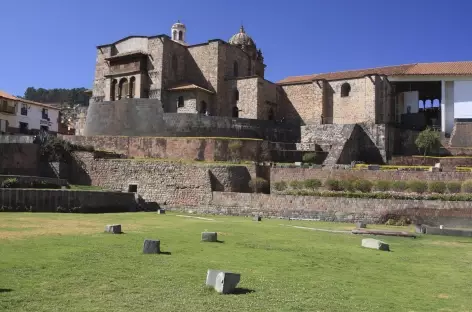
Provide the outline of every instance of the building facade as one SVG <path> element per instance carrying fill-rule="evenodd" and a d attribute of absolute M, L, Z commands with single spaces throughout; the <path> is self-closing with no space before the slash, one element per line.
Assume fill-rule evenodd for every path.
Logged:
<path fill-rule="evenodd" d="M 54 133 L 58 133 L 59 113 L 59 109 L 52 106 L 18 98 L 4 92 L 0 91 L 0 133 L 4 134 L 9 133 L 14 134 L 18 133 L 27 134 L 34 134 L 42 130 Z"/>

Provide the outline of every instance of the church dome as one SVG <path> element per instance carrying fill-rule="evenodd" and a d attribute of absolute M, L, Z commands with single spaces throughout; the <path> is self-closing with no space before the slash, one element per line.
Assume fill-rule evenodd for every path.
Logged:
<path fill-rule="evenodd" d="M 172 25 L 172 29 L 186 29 L 186 28 L 185 24 L 181 23 L 179 19 L 177 22 Z"/>
<path fill-rule="evenodd" d="M 239 33 L 236 34 L 231 37 L 228 42 L 232 45 L 243 46 L 254 46 L 255 48 L 255 44 L 252 38 L 248 35 L 246 33 L 243 26 L 241 26 Z"/>

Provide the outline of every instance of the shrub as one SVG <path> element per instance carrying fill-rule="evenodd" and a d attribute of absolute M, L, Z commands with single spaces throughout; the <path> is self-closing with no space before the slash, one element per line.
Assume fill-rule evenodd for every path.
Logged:
<path fill-rule="evenodd" d="M 436 193 L 445 193 L 446 189 L 446 185 L 444 182 L 440 181 L 433 181 L 429 183 L 428 188 L 429 192 Z"/>
<path fill-rule="evenodd" d="M 228 144 L 228 148 L 230 152 L 231 160 L 238 162 L 241 160 L 241 153 L 242 143 L 238 141 L 233 141 Z"/>
<path fill-rule="evenodd" d="M 18 180 L 16 179 L 18 178 L 8 178 L 4 180 L 0 185 L 1 188 L 18 188 L 19 186 L 20 185 Z"/>
<path fill-rule="evenodd" d="M 275 190 L 279 191 L 283 191 L 287 189 L 287 183 L 284 181 L 278 181 L 280 182 L 275 182 L 274 185 Z"/>
<path fill-rule="evenodd" d="M 427 128 L 427 129 L 421 132 L 420 133 L 416 139 L 415 142 L 416 145 L 419 149 L 424 151 L 424 156 L 426 156 L 428 152 L 436 148 L 440 145 L 440 136 L 439 132 L 432 130 L 431 128 Z"/>
<path fill-rule="evenodd" d="M 384 191 L 382 192 L 388 191 L 390 190 L 392 186 L 392 182 L 391 181 L 381 180 L 380 181 L 376 181 L 375 186 L 375 190 L 380 191 Z"/>
<path fill-rule="evenodd" d="M 316 153 L 312 152 L 308 152 L 310 153 L 304 153 L 302 157 L 302 161 L 305 163 L 315 163 L 316 157 Z"/>
<path fill-rule="evenodd" d="M 392 184 L 392 188 L 394 191 L 401 192 L 405 191 L 408 187 L 406 182 L 404 181 L 393 181 Z"/>
<path fill-rule="evenodd" d="M 447 187 L 447 189 L 449 192 L 450 193 L 460 193 L 461 189 L 461 182 L 451 181 L 446 183 Z"/>
<path fill-rule="evenodd" d="M 255 179 L 251 179 L 249 182 L 249 186 L 254 192 L 259 193 L 269 193 L 269 185 L 268 181 L 262 178 L 258 177 Z"/>
<path fill-rule="evenodd" d="M 472 180 L 467 180 L 462 183 L 462 187 L 461 188 L 462 192 L 467 193 L 472 193 Z"/>
<path fill-rule="evenodd" d="M 340 182 L 340 186 L 341 190 L 342 190 L 346 191 L 351 192 L 355 191 L 355 180 L 341 180 Z"/>
<path fill-rule="evenodd" d="M 420 193 L 420 194 L 426 192 L 428 188 L 428 186 L 427 182 L 419 180 L 408 181 L 408 189 L 413 192 Z"/>
<path fill-rule="evenodd" d="M 304 181 L 304 184 L 307 189 L 316 189 L 322 186 L 322 184 L 320 180 L 316 179 L 309 179 Z"/>
<path fill-rule="evenodd" d="M 329 180 L 326 180 L 324 185 L 328 190 L 335 191 L 341 191 L 342 189 L 341 185 L 339 180 L 331 179 L 327 179 Z"/>
<path fill-rule="evenodd" d="M 290 187 L 293 189 L 303 189 L 304 185 L 305 184 L 301 181 L 291 181 L 290 183 Z"/>
<path fill-rule="evenodd" d="M 357 180 L 352 183 L 352 184 L 356 190 L 361 191 L 359 192 L 366 193 L 371 192 L 373 185 L 373 184 L 371 181 L 367 180 Z"/>

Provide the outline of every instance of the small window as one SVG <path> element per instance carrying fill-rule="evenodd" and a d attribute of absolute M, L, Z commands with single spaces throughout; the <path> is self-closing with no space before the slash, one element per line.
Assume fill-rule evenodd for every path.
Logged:
<path fill-rule="evenodd" d="M 233 64 L 233 71 L 234 77 L 238 77 L 239 72 L 238 63 L 235 61 Z"/>
<path fill-rule="evenodd" d="M 20 133 L 24 134 L 28 134 L 28 123 L 21 122 L 19 123 L 20 127 Z"/>
<path fill-rule="evenodd" d="M 206 114 L 207 112 L 207 103 L 205 101 L 201 101 L 200 106 L 200 113 L 202 114 Z"/>
<path fill-rule="evenodd" d="M 179 31 L 179 39 L 177 40 L 183 41 L 183 32 L 181 31 Z"/>
<path fill-rule="evenodd" d="M 21 111 L 21 115 L 26 116 L 28 115 L 28 111 L 27 104 L 22 104 Z"/>
<path fill-rule="evenodd" d="M 177 32 L 175 29 L 173 32 L 173 40 L 177 40 Z"/>
<path fill-rule="evenodd" d="M 177 107 L 182 108 L 180 107 L 184 107 L 184 98 L 183 96 L 179 96 L 178 99 Z"/>
<path fill-rule="evenodd" d="M 234 90 L 234 97 L 235 101 L 239 101 L 239 92 L 236 88 L 236 90 Z"/>
<path fill-rule="evenodd" d="M 128 188 L 128 192 L 137 193 L 137 188 L 138 188 L 137 184 L 129 184 Z"/>
<path fill-rule="evenodd" d="M 42 111 L 42 119 L 48 119 L 48 109 L 43 108 Z"/>
<path fill-rule="evenodd" d="M 136 80 L 134 76 L 130 78 L 129 87 L 129 96 L 130 98 L 134 98 L 135 96 L 135 80 Z"/>
<path fill-rule="evenodd" d="M 351 89 L 351 87 L 349 83 L 344 83 L 341 87 L 341 97 L 348 97 L 350 93 Z"/>
<path fill-rule="evenodd" d="M 177 73 L 178 69 L 178 60 L 176 55 L 173 55 L 172 58 L 172 69 L 175 74 Z"/>

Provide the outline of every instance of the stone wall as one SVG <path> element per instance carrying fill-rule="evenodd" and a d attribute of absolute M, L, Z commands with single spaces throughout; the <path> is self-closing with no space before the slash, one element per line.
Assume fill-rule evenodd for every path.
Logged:
<path fill-rule="evenodd" d="M 290 120 L 300 120 L 301 124 L 317 124 L 321 123 L 321 116 L 323 112 L 323 82 L 314 83 L 309 83 L 293 85 L 286 85 L 282 86 L 284 93 L 284 98 L 281 105 L 285 117 Z"/>
<path fill-rule="evenodd" d="M 472 147 L 472 122 L 460 122 L 456 121 L 451 135 L 450 142 L 450 146 L 453 147 Z"/>
<path fill-rule="evenodd" d="M 60 190 L 15 189 L 0 189 L 0 207 L 12 208 L 22 210 L 31 210 L 35 212 L 56 212 L 58 207 L 69 209 L 80 207 L 86 212 L 111 212 L 136 211 L 136 201 L 133 193 L 104 192 L 98 191 L 82 191 Z"/>
<path fill-rule="evenodd" d="M 135 137 L 113 136 L 62 136 L 62 138 L 72 143 L 84 146 L 92 146 L 97 150 L 112 151 L 129 157 L 144 158 L 157 158 L 162 159 L 185 160 L 226 161 L 237 159 L 245 161 L 258 161 L 263 152 L 264 145 L 262 140 L 258 140 L 203 138 L 175 138 L 153 137 Z M 233 151 L 228 146 L 233 143 L 240 143 L 241 147 L 239 150 Z"/>
<path fill-rule="evenodd" d="M 42 177 L 34 176 L 14 175 L 0 175 L 0 184 L 4 181 L 8 179 L 17 179 L 19 183 L 28 183 L 36 181 L 42 181 L 49 184 L 55 184 L 59 186 L 67 186 L 68 184 L 66 180 L 62 179 L 54 178 Z"/>
<path fill-rule="evenodd" d="M 214 192 L 210 205 L 201 207 L 194 211 L 202 213 L 247 216 L 259 214 L 265 217 L 274 217 L 297 218 L 318 219 L 322 221 L 352 222 L 361 221 L 368 223 L 384 223 L 390 218 L 397 218 L 402 216 L 409 217 L 412 221 L 433 226 L 443 225 L 447 227 L 463 227 L 472 225 L 472 202 L 462 201 L 406 200 L 378 199 L 359 199 L 340 197 L 297 196 L 285 195 L 270 195 L 250 193 L 218 193 Z M 184 210 L 185 207 L 178 207 Z"/>
<path fill-rule="evenodd" d="M 195 206 L 208 204 L 212 196 L 212 190 L 221 191 L 232 191 L 243 192 L 248 191 L 249 180 L 255 176 L 257 172 L 253 166 L 222 166 L 210 164 L 188 164 L 162 161 L 142 160 L 94 159 L 92 154 L 87 152 L 77 152 L 73 154 L 77 160 L 77 166 L 72 166 L 70 174 L 74 183 L 95 185 L 115 191 L 128 191 L 130 185 L 137 185 L 137 192 L 145 201 L 169 205 L 182 205 Z"/>
<path fill-rule="evenodd" d="M 290 142 L 298 141 L 300 137 L 300 128 L 286 123 L 282 124 L 267 120 L 239 119 L 228 117 L 205 116 L 197 114 L 163 113 L 162 104 L 159 100 L 143 99 L 124 99 L 119 101 L 95 103 L 90 103 L 86 124 L 85 135 L 90 136 L 99 135 L 122 136 L 153 136 L 218 137 L 257 138 L 273 141 Z"/>
<path fill-rule="evenodd" d="M 389 180 L 393 181 L 400 180 L 406 181 L 411 180 L 434 181 L 464 181 L 472 178 L 472 173 L 462 172 L 435 172 L 413 171 L 384 171 L 362 170 L 338 170 L 334 169 L 330 170 L 309 168 L 271 168 L 271 183 L 282 181 L 288 182 L 295 180 L 317 179 L 324 181 L 327 179 L 346 179 L 355 178 L 373 181 L 382 180 Z"/>
<path fill-rule="evenodd" d="M 39 147 L 37 144 L 27 143 L 0 143 L 0 174 L 26 175 L 33 176 L 39 175 Z"/>

